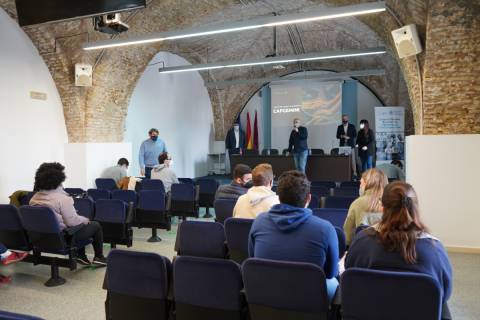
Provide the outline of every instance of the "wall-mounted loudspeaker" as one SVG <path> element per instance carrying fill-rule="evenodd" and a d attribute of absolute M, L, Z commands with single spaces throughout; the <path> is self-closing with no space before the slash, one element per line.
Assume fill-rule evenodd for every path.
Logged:
<path fill-rule="evenodd" d="M 391 31 L 399 57 L 402 58 L 418 54 L 422 51 L 422 47 L 418 35 L 416 27 L 414 24 L 410 24 L 398 29 Z"/>
<path fill-rule="evenodd" d="M 80 86 L 87 87 L 92 86 L 92 66 L 87 64 L 82 64 L 79 63 L 75 64 L 75 84 L 76 86 Z"/>

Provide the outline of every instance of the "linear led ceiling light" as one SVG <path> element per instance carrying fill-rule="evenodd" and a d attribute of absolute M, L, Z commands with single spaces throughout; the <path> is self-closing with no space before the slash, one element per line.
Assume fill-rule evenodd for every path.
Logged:
<path fill-rule="evenodd" d="M 272 16 L 255 18 L 250 20 L 240 21 L 219 25 L 194 27 L 181 30 L 154 33 L 122 39 L 105 40 L 92 42 L 87 42 L 83 47 L 84 50 L 93 50 L 156 42 L 202 36 L 255 29 L 265 27 L 270 27 L 290 24 L 294 24 L 353 16 L 382 12 L 386 10 L 384 1 L 329 8 L 323 8 L 315 9 L 305 13 L 289 14 L 278 16 Z"/>
<path fill-rule="evenodd" d="M 312 53 L 297 55 L 280 56 L 269 58 L 238 61 L 223 62 L 202 64 L 170 67 L 159 68 L 159 73 L 174 73 L 194 71 L 202 71 L 229 68 L 235 68 L 248 66 L 252 66 L 276 64 L 282 64 L 306 61 L 312 61 L 332 59 L 351 57 L 358 57 L 363 56 L 384 54 L 386 51 L 384 47 L 380 47 L 376 48 L 373 48 L 357 50 L 352 50 L 317 53 Z"/>

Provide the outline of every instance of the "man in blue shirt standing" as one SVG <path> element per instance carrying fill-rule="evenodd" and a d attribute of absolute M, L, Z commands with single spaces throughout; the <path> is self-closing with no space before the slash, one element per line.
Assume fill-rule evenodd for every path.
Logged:
<path fill-rule="evenodd" d="M 293 128 L 290 135 L 289 142 L 288 152 L 291 153 L 293 152 L 293 156 L 296 170 L 300 171 L 304 173 L 306 166 L 308 154 L 308 146 L 307 144 L 308 132 L 306 127 L 300 125 L 301 123 L 300 118 L 295 118 L 293 124 Z"/>
<path fill-rule="evenodd" d="M 141 175 L 146 177 L 147 179 L 151 179 L 151 172 L 154 166 L 158 164 L 158 158 L 160 154 L 167 151 L 166 145 L 163 140 L 158 137 L 159 131 L 155 128 L 151 128 L 148 133 L 150 138 L 144 141 L 141 145 L 139 153 L 139 162 L 141 170 Z"/>

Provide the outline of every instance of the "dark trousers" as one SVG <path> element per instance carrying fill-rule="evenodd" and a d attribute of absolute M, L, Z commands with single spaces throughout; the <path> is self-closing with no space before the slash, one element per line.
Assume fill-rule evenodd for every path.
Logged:
<path fill-rule="evenodd" d="M 76 231 L 74 235 L 76 242 L 93 238 L 92 244 L 94 251 L 96 257 L 103 257 L 103 232 L 100 224 L 96 221 L 91 221 L 86 225 L 84 225 L 80 230 Z M 79 255 L 85 255 L 85 247 L 78 249 Z"/>
<path fill-rule="evenodd" d="M 150 179 L 151 177 L 151 172 L 153 168 L 151 167 L 145 167 L 145 177 L 146 179 Z"/>

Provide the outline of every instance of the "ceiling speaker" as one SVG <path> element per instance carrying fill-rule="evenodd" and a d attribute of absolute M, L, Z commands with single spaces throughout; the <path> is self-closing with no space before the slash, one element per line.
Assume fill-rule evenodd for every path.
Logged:
<path fill-rule="evenodd" d="M 91 65 L 79 63 L 75 64 L 75 86 L 89 87 L 92 86 L 92 76 L 93 70 Z"/>
<path fill-rule="evenodd" d="M 399 57 L 402 58 L 418 54 L 422 51 L 422 47 L 418 35 L 416 27 L 414 24 L 410 24 L 398 29 L 391 31 L 392 35 L 397 51 Z"/>

